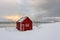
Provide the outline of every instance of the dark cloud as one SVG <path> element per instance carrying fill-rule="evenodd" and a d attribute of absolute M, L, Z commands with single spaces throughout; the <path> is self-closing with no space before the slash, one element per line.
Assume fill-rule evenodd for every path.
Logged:
<path fill-rule="evenodd" d="M 51 17 L 56 16 L 60 16 L 60 0 L 48 0 L 48 5 L 44 8 L 49 11 L 47 13 L 49 14 L 46 16 L 53 16 Z"/>
<path fill-rule="evenodd" d="M 42 4 L 42 8 L 40 5 L 36 7 L 36 12 L 39 14 L 36 15 L 36 19 L 40 20 L 40 18 L 45 17 L 60 17 L 60 0 L 47 0 L 47 3 L 43 5 Z M 44 12 L 42 14 L 40 8 L 41 10 L 41 8 L 47 12 L 42 11 Z"/>

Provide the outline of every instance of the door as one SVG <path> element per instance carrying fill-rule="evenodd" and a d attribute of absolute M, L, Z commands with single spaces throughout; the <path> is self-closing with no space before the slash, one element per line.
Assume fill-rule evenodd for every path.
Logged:
<path fill-rule="evenodd" d="M 20 31 L 24 31 L 24 24 L 20 23 Z"/>
<path fill-rule="evenodd" d="M 22 24 L 22 31 L 24 31 L 24 24 Z"/>

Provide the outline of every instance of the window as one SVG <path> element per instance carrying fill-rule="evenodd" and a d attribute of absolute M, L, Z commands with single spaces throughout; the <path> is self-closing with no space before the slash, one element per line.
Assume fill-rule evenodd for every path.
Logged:
<path fill-rule="evenodd" d="M 26 27 L 29 27 L 29 24 L 25 24 Z"/>

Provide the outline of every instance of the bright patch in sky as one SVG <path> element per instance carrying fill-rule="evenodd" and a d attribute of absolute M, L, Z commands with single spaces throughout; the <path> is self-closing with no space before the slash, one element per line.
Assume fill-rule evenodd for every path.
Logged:
<path fill-rule="evenodd" d="M 8 15 L 10 16 L 6 16 L 3 18 L 9 19 L 13 21 L 16 21 L 22 17 L 22 15 Z"/>

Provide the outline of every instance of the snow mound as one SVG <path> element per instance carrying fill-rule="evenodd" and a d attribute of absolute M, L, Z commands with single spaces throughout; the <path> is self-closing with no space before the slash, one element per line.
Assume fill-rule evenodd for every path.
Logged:
<path fill-rule="evenodd" d="M 0 28 L 1 31 L 13 32 L 17 32 L 19 31 L 15 28 L 17 27 L 8 27 L 4 28 Z M 33 30 L 29 30 L 31 31 L 34 31 L 39 29 L 39 27 L 33 26 Z M 27 31 L 28 31 L 28 30 L 27 29 Z M 20 30 L 20 32 L 21 32 L 21 31 Z M 23 31 L 22 30 L 22 32 L 23 32 Z"/>

